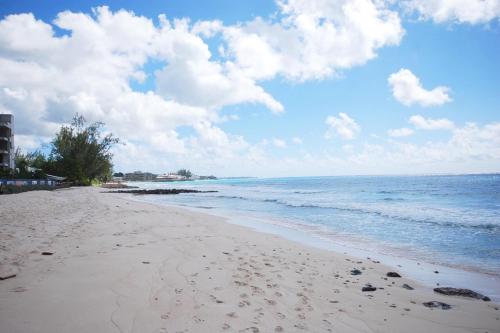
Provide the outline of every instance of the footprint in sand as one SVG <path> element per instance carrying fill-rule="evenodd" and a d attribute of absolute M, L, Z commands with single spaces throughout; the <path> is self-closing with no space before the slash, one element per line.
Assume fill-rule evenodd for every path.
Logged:
<path fill-rule="evenodd" d="M 220 304 L 225 302 L 222 302 L 224 301 L 218 299 L 213 295 L 209 295 L 210 299 L 216 303 Z"/>
<path fill-rule="evenodd" d="M 308 327 L 304 324 L 300 323 L 293 326 L 295 327 L 302 330 L 306 330 L 307 328 Z"/>
<path fill-rule="evenodd" d="M 246 282 L 238 281 L 234 281 L 234 283 L 238 286 L 247 286 L 248 284 Z"/>
<path fill-rule="evenodd" d="M 228 313 L 225 315 L 231 318 L 236 318 L 238 317 L 236 313 L 235 312 L 232 312 Z"/>
<path fill-rule="evenodd" d="M 264 291 L 260 288 L 256 286 L 250 286 L 252 290 L 252 294 L 264 294 Z"/>
<path fill-rule="evenodd" d="M 249 301 L 245 300 L 241 301 L 238 304 L 238 305 L 240 308 L 243 307 L 251 305 L 251 303 Z"/>
<path fill-rule="evenodd" d="M 276 314 L 279 319 L 284 319 L 287 317 L 282 313 L 279 312 Z"/>
<path fill-rule="evenodd" d="M 276 305 L 277 304 L 276 301 L 269 299 L 265 299 L 268 304 L 271 305 Z"/>

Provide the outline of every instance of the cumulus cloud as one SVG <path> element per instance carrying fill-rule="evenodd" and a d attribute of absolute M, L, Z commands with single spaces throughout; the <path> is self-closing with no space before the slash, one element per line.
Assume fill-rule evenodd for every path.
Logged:
<path fill-rule="evenodd" d="M 111 132 L 122 138 L 129 148 L 117 147 L 117 165 L 126 165 L 124 156 L 137 161 L 143 156 L 152 156 L 152 161 L 165 154 L 186 159 L 189 151 L 205 154 L 209 151 L 224 156 L 249 148 L 242 138 L 225 134 L 216 124 L 221 121 L 218 110 L 227 105 L 242 103 L 262 103 L 274 112 L 283 112 L 283 107 L 250 78 L 244 76 L 239 68 L 228 62 L 220 63 L 212 59 L 206 42 L 190 29 L 189 21 L 183 20 L 170 21 L 161 15 L 159 27 L 152 20 L 124 10 L 113 12 L 106 7 L 98 7 L 90 14 L 62 11 L 51 24 L 38 20 L 31 14 L 8 15 L 0 23 L 0 111 L 15 114 L 17 142 L 28 149 L 36 148 L 37 143 L 43 143 L 57 131 L 61 124 L 68 123 L 75 113 L 80 113 L 90 121 L 104 121 Z M 132 90 L 130 82 L 143 80 L 149 75 L 155 75 L 157 90 L 145 92 Z M 166 63 L 156 74 L 144 72 L 144 67 L 150 59 Z M 195 137 L 181 137 L 176 130 L 184 125 L 194 129 Z M 199 30 L 217 30 L 217 24 L 195 26 Z M 64 33 L 58 35 L 54 32 L 55 26 Z M 165 83 L 170 78 L 174 84 Z"/>
<path fill-rule="evenodd" d="M 403 68 L 397 72 L 390 75 L 388 79 L 388 82 L 392 90 L 394 98 L 405 106 L 411 106 L 415 104 L 425 107 L 435 106 L 444 104 L 452 100 L 448 93 L 449 93 L 449 87 L 439 86 L 431 90 L 426 90 L 422 85 L 419 78 L 413 74 L 410 70 Z"/>
<path fill-rule="evenodd" d="M 410 136 L 414 134 L 414 130 L 407 128 L 402 127 L 404 128 L 395 129 L 391 129 L 387 132 L 389 136 L 394 137 L 405 137 Z"/>
<path fill-rule="evenodd" d="M 287 145 L 286 141 L 282 139 L 274 138 L 272 141 L 273 145 L 278 148 L 286 148 L 287 146 Z"/>
<path fill-rule="evenodd" d="M 236 175 L 263 173 L 270 175 L 301 174 L 313 164 L 319 174 L 343 173 L 347 170 L 367 174 L 366 161 L 386 158 L 389 166 L 380 165 L 381 170 L 406 163 L 420 153 L 419 163 L 436 161 L 443 157 L 450 161 L 484 161 L 484 165 L 497 166 L 500 124 L 479 125 L 471 124 L 461 128 L 446 125 L 439 119 L 415 119 L 416 128 L 449 128 L 453 139 L 421 146 L 409 145 L 390 148 L 373 145 L 343 147 L 346 157 L 327 152 L 316 155 L 306 153 L 302 156 L 277 158 L 272 155 L 275 146 L 285 147 L 287 142 L 279 138 L 253 145 L 241 136 L 226 132 L 219 124 L 235 117 L 221 115 L 219 111 L 226 106 L 247 103 L 258 104 L 276 113 L 284 111 L 283 105 L 261 86 L 262 81 L 282 77 L 288 80 L 301 81 L 329 78 L 344 70 L 364 64 L 374 58 L 381 48 L 398 44 L 404 33 L 398 14 L 382 0 L 311 0 L 282 0 L 276 17 L 255 19 L 228 27 L 219 21 L 202 21 L 193 23 L 186 19 L 173 19 L 160 15 L 158 25 L 153 20 L 125 10 L 112 11 L 105 7 L 99 7 L 89 14 L 66 11 L 59 13 L 52 22 L 45 22 L 28 13 L 7 16 L 0 20 L 0 112 L 14 113 L 16 120 L 16 141 L 28 149 L 44 143 L 77 112 L 91 121 L 105 121 L 108 130 L 120 137 L 126 144 L 115 147 L 115 165 L 124 172 L 139 169 L 161 172 L 185 166 L 201 173 Z M 344 112 L 326 119 L 327 129 L 325 136 L 351 140 L 361 132 L 360 126 Z M 152 81 L 152 91 L 134 90 L 131 83 Z M 146 71 L 151 61 L 159 66 L 154 73 Z M 301 138 L 293 138 L 290 142 L 301 144 Z M 211 54 L 214 49 L 219 51 L 218 55 Z M 442 92 L 449 99 L 447 91 Z"/>
<path fill-rule="evenodd" d="M 437 140 L 430 140 L 420 144 L 407 142 L 392 142 L 390 145 L 358 142 L 314 153 L 306 152 L 298 156 L 288 157 L 276 156 L 271 152 L 257 149 L 254 153 L 255 159 L 241 163 L 240 173 L 250 172 L 254 170 L 265 170 L 263 176 L 286 176 L 303 175 L 305 169 L 309 169 L 309 175 L 356 174 L 370 174 L 457 173 L 499 172 L 500 164 L 500 123 L 495 122 L 482 125 L 474 123 L 468 123 L 462 126 L 457 126 L 449 132 L 449 137 Z"/>
<path fill-rule="evenodd" d="M 277 20 L 266 20 L 261 18 L 236 26 L 227 27 L 223 31 L 223 36 L 227 42 L 227 52 L 249 77 L 267 79 L 280 75 L 291 80 L 299 80 L 320 79 L 330 77 L 339 71 L 363 64 L 377 56 L 377 50 L 385 46 L 398 45 L 404 33 L 398 13 L 389 9 L 384 1 L 360 0 L 342 0 L 336 1 L 314 0 L 282 0 L 278 1 L 280 11 Z"/>
<path fill-rule="evenodd" d="M 359 125 L 351 118 L 347 114 L 340 112 L 337 117 L 333 116 L 328 116 L 325 122 L 328 126 L 328 128 L 325 134 L 325 138 L 329 139 L 335 136 L 338 136 L 342 139 L 346 140 L 350 140 L 354 139 L 361 129 Z"/>
<path fill-rule="evenodd" d="M 417 129 L 430 130 L 451 130 L 455 128 L 455 126 L 453 122 L 447 119 L 443 118 L 439 119 L 435 119 L 427 118 L 427 119 L 420 115 L 415 115 L 410 117 L 409 122 L 414 125 Z"/>
<path fill-rule="evenodd" d="M 465 1 L 449 0 L 407 0 L 403 2 L 403 7 L 410 11 L 418 13 L 421 19 L 426 20 L 430 19 L 438 23 L 449 22 L 476 24 L 485 23 L 500 17 L 500 0 L 469 0 Z"/>
<path fill-rule="evenodd" d="M 298 145 L 303 144 L 303 140 L 299 137 L 293 137 L 292 140 L 293 143 Z"/>
<path fill-rule="evenodd" d="M 284 110 L 283 106 L 270 95 L 261 87 L 257 85 L 256 81 L 247 75 L 237 66 L 230 62 L 218 62 L 213 60 L 207 44 L 202 38 L 198 36 L 195 32 L 201 33 L 209 29 L 209 35 L 213 34 L 211 25 L 207 22 L 208 28 L 203 28 L 204 24 L 199 24 L 190 30 L 189 22 L 185 20 L 174 20 L 172 25 L 164 16 L 161 20 L 162 26 L 154 42 L 158 57 L 169 64 L 155 73 L 156 78 L 157 90 L 160 95 L 170 98 L 182 103 L 209 108 L 220 108 L 224 106 L 249 102 L 263 104 L 274 112 L 278 113 Z"/>
<path fill-rule="evenodd" d="M 218 115 L 225 106 L 245 103 L 260 104 L 275 113 L 284 112 L 284 106 L 261 86 L 259 82 L 280 76 L 297 81 L 330 77 L 340 70 L 363 64 L 375 57 L 380 48 L 398 44 L 404 33 L 398 14 L 382 2 L 369 0 L 313 1 L 278 1 L 278 15 L 227 26 L 218 20 L 193 22 L 188 19 L 172 19 L 160 14 L 157 24 L 151 19 L 126 10 L 111 11 L 108 7 L 96 7 L 90 14 L 62 11 L 50 22 L 42 21 L 30 13 L 7 15 L 0 22 L 0 111 L 15 114 L 19 142 L 30 148 L 50 137 L 77 112 L 91 121 L 103 121 L 112 132 L 128 144 L 117 148 L 117 165 L 127 165 L 127 159 L 149 156 L 159 166 L 164 166 L 157 156 L 168 154 L 170 161 L 219 154 L 221 162 L 240 154 L 258 159 L 262 154 L 258 147 L 250 145 L 242 137 L 225 133 L 217 124 L 229 118 Z M 153 82 L 153 91 L 134 91 L 130 82 L 142 83 L 146 81 Z M 190 127 L 194 134 L 181 136 L 177 130 L 181 127 Z M 159 66 L 153 74 L 147 70 L 151 61 Z M 214 56 L 208 46 L 213 42 L 220 53 Z"/>

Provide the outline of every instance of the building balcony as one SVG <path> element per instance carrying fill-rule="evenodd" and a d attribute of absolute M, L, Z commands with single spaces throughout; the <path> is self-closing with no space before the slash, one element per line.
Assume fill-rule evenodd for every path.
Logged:
<path fill-rule="evenodd" d="M 11 152 L 8 150 L 6 150 L 2 148 L 0 148 L 0 154 L 8 154 Z"/>

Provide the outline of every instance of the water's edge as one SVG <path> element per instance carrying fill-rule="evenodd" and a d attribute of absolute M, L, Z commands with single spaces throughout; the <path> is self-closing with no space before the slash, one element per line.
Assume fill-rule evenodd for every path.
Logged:
<path fill-rule="evenodd" d="M 347 239 L 332 237 L 324 238 L 281 221 L 259 217 L 240 214 L 236 211 L 217 209 L 208 209 L 167 202 L 151 201 L 144 197 L 130 196 L 131 200 L 168 207 L 172 207 L 184 209 L 194 212 L 212 215 L 223 218 L 229 223 L 246 227 L 259 232 L 276 235 L 288 240 L 296 242 L 306 246 L 317 248 L 351 256 L 361 259 L 369 257 L 373 260 L 378 260 L 383 264 L 393 268 L 406 277 L 419 283 L 430 290 L 438 286 L 446 286 L 460 288 L 468 288 L 486 295 L 496 302 L 500 302 L 500 276 L 491 274 L 468 270 L 458 267 L 452 267 L 441 264 L 432 263 L 427 260 L 416 260 L 389 253 L 383 253 L 375 241 L 366 244 L 369 250 Z"/>

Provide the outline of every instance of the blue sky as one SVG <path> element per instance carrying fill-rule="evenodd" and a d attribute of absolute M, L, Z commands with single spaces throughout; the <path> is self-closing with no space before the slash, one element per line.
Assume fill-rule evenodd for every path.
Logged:
<path fill-rule="evenodd" d="M 318 1 L 151 1 L 146 4 L 134 1 L 85 2 L 73 1 L 0 1 L 0 90 L 0 111 L 15 114 L 18 144 L 25 150 L 38 149 L 48 142 L 59 126 L 68 122 L 77 111 L 90 120 L 100 120 L 125 143 L 115 149 L 115 170 L 120 171 L 147 170 L 160 173 L 186 167 L 200 173 L 227 175 L 280 176 L 359 174 L 471 173 L 500 172 L 500 1 L 485 9 L 479 0 L 461 4 L 449 1 L 411 0 L 394 4 L 364 0 Z M 159 14 L 164 14 L 170 28 L 163 29 Z M 176 27 L 175 19 L 190 19 Z"/>

